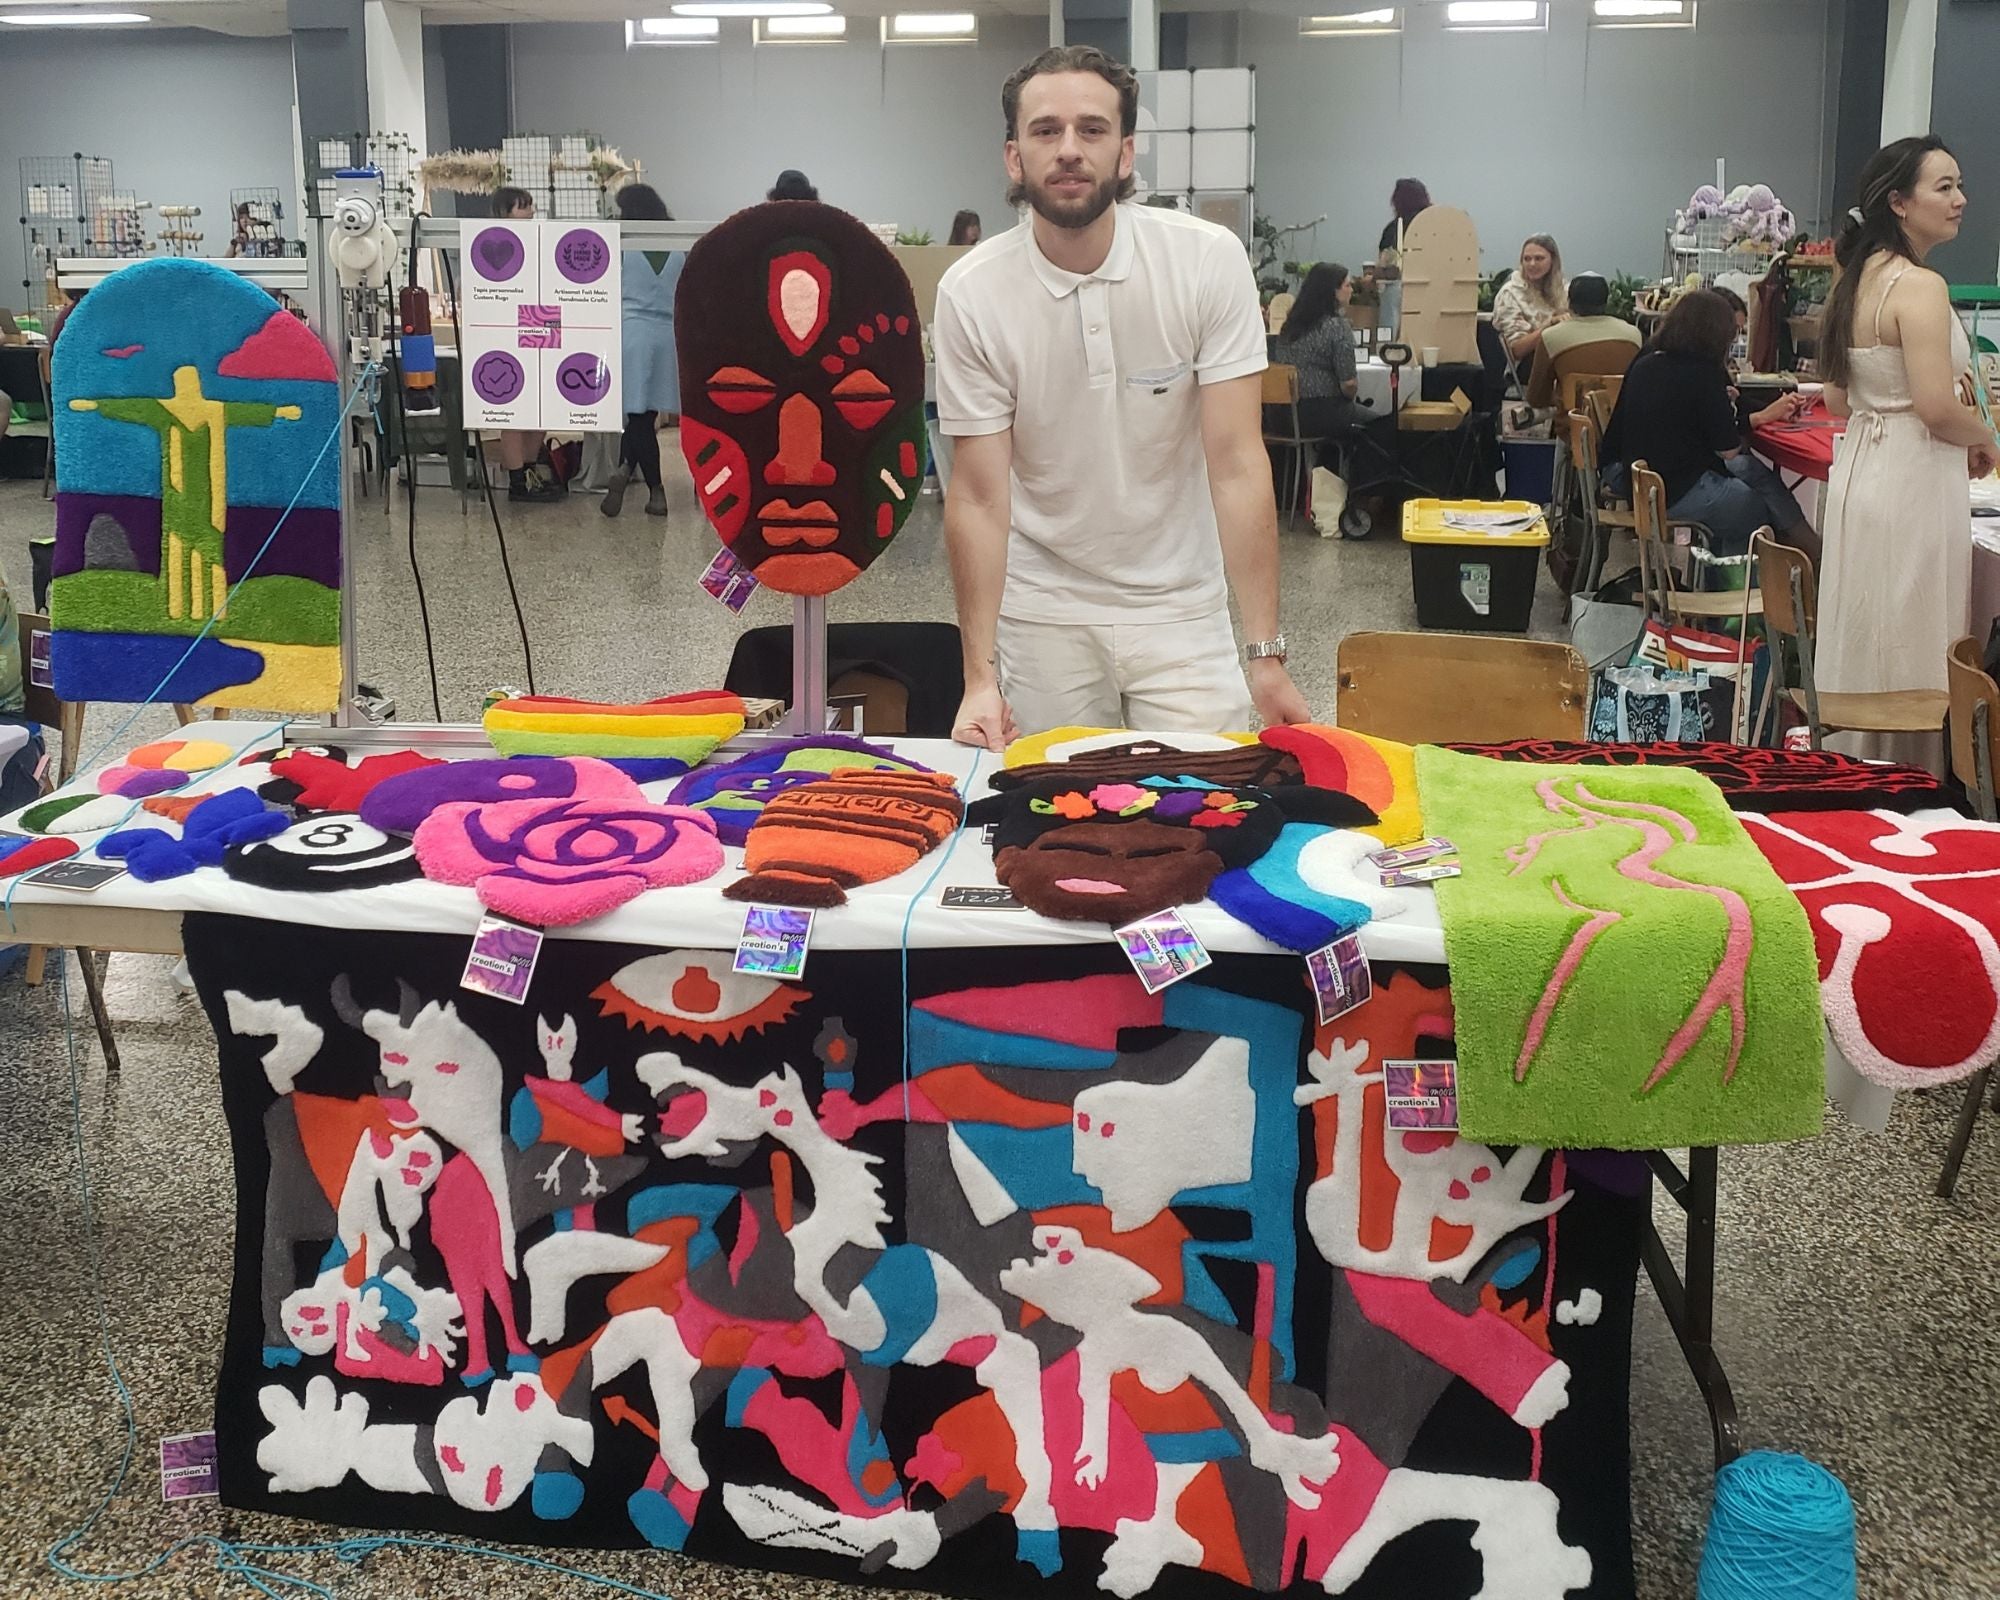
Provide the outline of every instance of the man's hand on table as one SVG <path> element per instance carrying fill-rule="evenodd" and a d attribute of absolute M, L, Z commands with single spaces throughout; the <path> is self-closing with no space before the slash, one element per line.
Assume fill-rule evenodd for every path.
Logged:
<path fill-rule="evenodd" d="M 1283 661 L 1274 656 L 1251 660 L 1247 665 L 1247 676 L 1256 710 L 1267 726 L 1307 723 L 1313 721 L 1313 715 L 1306 701 L 1291 679 Z"/>
<path fill-rule="evenodd" d="M 957 742 L 997 752 L 1003 751 L 1018 735 L 1014 717 L 997 684 L 967 689 L 953 724 L 952 738 Z"/>

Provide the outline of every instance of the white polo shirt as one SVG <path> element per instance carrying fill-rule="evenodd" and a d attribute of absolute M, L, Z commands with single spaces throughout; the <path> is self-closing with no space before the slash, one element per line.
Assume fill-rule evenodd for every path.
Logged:
<path fill-rule="evenodd" d="M 1011 531 L 1001 615 L 1022 620 L 1089 624 L 1186 621 L 1224 608 L 1227 592 L 1201 437 L 1198 386 L 1259 373 L 1267 366 L 1265 328 L 1250 263 L 1240 239 L 1219 226 L 1177 211 L 1127 204 L 1114 207 L 1115 236 L 1104 264 L 1085 277 L 1055 267 L 1038 248 L 1030 221 L 982 243 L 943 275 L 932 329 L 940 425 L 948 436 L 976 436 L 1012 429 Z"/>

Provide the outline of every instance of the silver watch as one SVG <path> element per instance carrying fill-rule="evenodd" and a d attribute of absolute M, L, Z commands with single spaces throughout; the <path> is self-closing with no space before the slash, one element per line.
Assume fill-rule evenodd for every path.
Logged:
<path fill-rule="evenodd" d="M 1253 661 L 1261 659 L 1275 659 L 1281 663 L 1285 662 L 1288 652 L 1287 642 L 1284 634 L 1280 633 L 1267 640 L 1252 642 L 1245 647 L 1244 653 L 1246 661 Z"/>

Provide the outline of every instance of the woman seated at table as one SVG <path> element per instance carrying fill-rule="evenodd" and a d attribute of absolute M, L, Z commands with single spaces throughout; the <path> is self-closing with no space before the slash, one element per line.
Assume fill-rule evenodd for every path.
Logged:
<path fill-rule="evenodd" d="M 1530 236 L 1522 245 L 1517 268 L 1496 291 L 1491 318 L 1522 381 L 1526 382 L 1547 328 L 1567 318 L 1569 311 L 1559 249 L 1553 237 L 1542 234 Z"/>
<path fill-rule="evenodd" d="M 1644 462 L 1663 479 L 1668 519 L 1703 523 L 1712 533 L 1710 548 L 1717 556 L 1746 554 L 1752 533 L 1765 525 L 1818 561 L 1819 541 L 1797 502 L 1769 466 L 1744 451 L 1729 391 L 1727 357 L 1735 332 L 1733 308 L 1713 290 L 1696 290 L 1681 297 L 1664 316 L 1651 343 L 1629 369 L 1603 443 L 1604 460 L 1621 464 L 1621 479 L 1635 462 Z M 1790 393 L 1752 416 L 1754 424 L 1788 421 L 1802 402 Z"/>
<path fill-rule="evenodd" d="M 1303 436 L 1321 439 L 1370 420 L 1375 413 L 1357 403 L 1358 379 L 1354 331 L 1345 314 L 1355 286 L 1346 266 L 1323 261 L 1312 267 L 1275 343 L 1274 361 L 1295 367 L 1299 374 L 1299 426 Z"/>

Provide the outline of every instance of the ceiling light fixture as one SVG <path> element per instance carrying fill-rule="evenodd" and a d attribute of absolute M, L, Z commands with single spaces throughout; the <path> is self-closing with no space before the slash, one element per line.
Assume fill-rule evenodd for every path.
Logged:
<path fill-rule="evenodd" d="M 893 37 L 910 38 L 918 37 L 929 38 L 967 37 L 977 33 L 977 19 L 972 13 L 899 13 L 890 18 L 890 32 Z"/>
<path fill-rule="evenodd" d="M 777 16 L 759 19 L 755 24 L 759 40 L 784 41 L 835 41 L 845 39 L 848 18 L 838 13 L 823 16 Z"/>
<path fill-rule="evenodd" d="M 715 41 L 719 34 L 719 23 L 716 19 L 691 17 L 653 17 L 639 20 L 636 24 L 628 24 L 628 28 L 635 29 L 638 42 L 670 43 Z M 635 37 L 628 33 L 628 45 Z"/>
<path fill-rule="evenodd" d="M 1307 16 L 1300 19 L 1300 34 L 1306 37 L 1347 36 L 1399 32 L 1399 12 L 1392 7 L 1334 15 Z"/>
<path fill-rule="evenodd" d="M 1447 25 L 1476 28 L 1539 27 L 1544 21 L 1543 0 L 1450 0 L 1446 7 Z"/>
<path fill-rule="evenodd" d="M 826 0 L 689 0 L 671 6 L 672 13 L 681 17 L 722 18 L 750 18 L 820 16 L 832 14 L 834 7 Z"/>
<path fill-rule="evenodd" d="M 149 15 L 133 12 L 108 12 L 92 13 L 70 12 L 48 13 L 20 13 L 0 12 L 0 22 L 26 27 L 105 26 L 142 24 L 152 20 Z"/>

